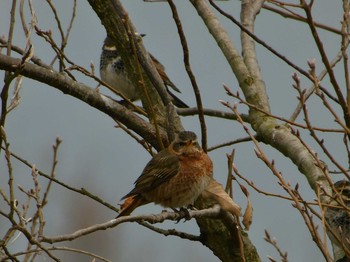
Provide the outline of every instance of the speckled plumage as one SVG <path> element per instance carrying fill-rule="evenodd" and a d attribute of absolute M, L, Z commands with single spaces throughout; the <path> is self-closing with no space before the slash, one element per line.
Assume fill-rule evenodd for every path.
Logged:
<path fill-rule="evenodd" d="M 126 97 L 132 101 L 140 99 L 139 89 L 133 85 L 128 76 L 125 70 L 124 63 L 118 53 L 114 46 L 104 46 L 100 59 L 100 71 L 101 79 L 119 92 Z"/>
<path fill-rule="evenodd" d="M 130 79 L 125 69 L 124 64 L 118 51 L 111 38 L 107 37 L 106 38 L 103 45 L 102 52 L 100 58 L 100 73 L 101 79 L 112 87 L 113 89 L 132 101 L 139 100 L 141 96 L 141 91 L 140 93 L 139 87 L 135 86 Z M 166 87 L 171 87 L 174 91 L 181 92 L 170 80 L 166 74 L 164 66 L 155 58 L 151 55 L 150 55 L 155 66 L 159 74 L 163 80 Z M 188 106 L 182 101 L 167 89 L 168 92 L 171 97 L 173 102 L 175 106 L 184 108 Z"/>
<path fill-rule="evenodd" d="M 326 208 L 325 213 L 325 218 L 327 222 L 330 226 L 337 237 L 336 237 L 329 231 L 327 232 L 329 237 L 332 241 L 334 243 L 340 247 L 342 247 L 342 243 L 346 248 L 350 250 L 350 217 L 349 212 L 345 208 L 340 206 L 337 201 L 342 202 L 348 207 L 350 207 L 350 182 L 346 180 L 342 180 L 335 183 L 334 185 L 337 190 L 333 195 L 333 199 L 330 204 L 335 207 L 330 207 Z M 337 239 L 337 238 L 341 240 L 341 244 Z"/>

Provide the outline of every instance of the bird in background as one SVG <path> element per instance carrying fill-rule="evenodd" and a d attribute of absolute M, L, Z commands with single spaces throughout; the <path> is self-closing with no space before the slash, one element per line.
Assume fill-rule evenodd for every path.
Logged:
<path fill-rule="evenodd" d="M 347 180 L 340 180 L 333 184 L 336 190 L 333 195 L 333 199 L 330 204 L 335 207 L 328 207 L 325 211 L 325 218 L 333 232 L 335 236 L 328 230 L 327 233 L 332 242 L 333 243 L 340 248 L 343 249 L 343 246 L 350 251 L 350 217 L 349 210 L 339 205 L 339 203 L 343 203 L 345 206 L 350 208 L 350 182 Z M 336 262 L 350 262 L 350 257 L 344 256 L 343 258 Z M 339 244 L 338 238 L 341 242 Z"/>
<path fill-rule="evenodd" d="M 100 75 L 102 80 L 108 84 L 115 90 L 123 95 L 132 101 L 135 101 L 141 99 L 141 91 L 139 87 L 134 85 L 130 79 L 127 72 L 126 72 L 124 63 L 117 48 L 113 42 L 112 38 L 107 36 L 104 41 L 100 58 Z M 171 92 L 168 87 L 170 87 L 174 90 L 180 93 L 180 91 L 171 80 L 170 80 L 165 72 L 164 66 L 153 56 L 149 54 L 155 66 L 165 85 L 174 105 L 180 108 L 188 108 L 188 106 Z"/>
<path fill-rule="evenodd" d="M 135 183 L 135 187 L 121 199 L 125 199 L 118 217 L 129 215 L 135 208 L 153 202 L 162 206 L 174 209 L 179 208 L 187 207 L 193 204 L 198 197 L 208 186 L 212 178 L 213 172 L 213 164 L 209 157 L 198 144 L 196 134 L 190 131 L 183 131 L 178 134 L 173 142 L 167 147 L 154 156 L 148 163 Z"/>

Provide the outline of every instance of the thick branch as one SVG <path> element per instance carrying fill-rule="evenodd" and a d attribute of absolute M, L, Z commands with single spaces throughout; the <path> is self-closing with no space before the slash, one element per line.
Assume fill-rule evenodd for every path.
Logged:
<path fill-rule="evenodd" d="M 260 104 L 264 104 L 264 109 L 270 111 L 268 99 L 266 92 L 265 84 L 261 73 L 258 61 L 256 54 L 255 43 L 253 39 L 246 33 L 243 31 L 241 32 L 242 48 L 242 54 L 244 62 L 254 80 L 255 87 L 259 96 Z M 265 0 L 252 0 L 244 0 L 242 1 L 241 20 L 242 26 L 248 30 L 253 33 L 256 15 L 260 12 L 261 7 Z"/>
<path fill-rule="evenodd" d="M 137 31 L 130 20 L 127 12 L 118 0 L 101 1 L 99 0 L 89 0 L 89 3 L 101 21 L 110 37 L 115 40 L 114 44 L 116 45 L 123 61 L 131 81 L 142 90 L 141 100 L 153 124 L 159 124 L 168 128 L 169 140 L 173 140 L 174 136 L 173 132 L 178 131 L 183 129 L 171 102 L 163 82 L 148 53 L 145 49 L 140 38 L 136 34 Z"/>
<path fill-rule="evenodd" d="M 257 251 L 246 233 L 234 222 L 233 217 L 226 212 L 222 212 L 220 216 L 221 220 L 207 219 L 204 217 L 200 217 L 196 218 L 198 224 L 200 228 L 202 243 L 212 250 L 216 256 L 220 258 L 221 261 L 226 262 L 239 262 L 244 261 L 255 262 L 260 261 Z M 213 204 L 208 201 L 204 202 L 202 196 L 196 200 L 195 206 L 200 209 L 204 209 Z"/>
<path fill-rule="evenodd" d="M 75 82 L 64 74 L 29 63 L 25 63 L 20 70 L 20 74 L 51 86 L 61 91 L 66 94 L 73 96 L 115 119 L 121 122 L 126 126 L 141 136 L 156 148 L 159 148 L 154 127 L 150 124 L 126 108 L 110 98 L 81 83 Z M 0 54 L 0 69 L 12 72 L 16 71 L 21 63 L 21 60 Z M 164 132 L 162 132 L 162 139 L 166 142 L 166 137 Z"/>
<path fill-rule="evenodd" d="M 325 179 L 322 170 L 315 165 L 315 159 L 295 135 L 292 134 L 290 129 L 285 126 L 280 125 L 276 120 L 271 117 L 264 115 L 256 110 L 250 110 L 249 114 L 252 127 L 257 133 L 259 140 L 271 145 L 292 160 L 303 174 L 307 177 L 309 183 L 315 192 L 317 192 L 317 182 L 329 189 L 328 183 Z M 267 97 L 265 91 L 257 86 L 248 69 L 240 56 L 238 51 L 233 45 L 229 43 L 229 37 L 212 10 L 209 7 L 207 1 L 191 0 L 196 9 L 226 57 L 233 71 L 239 82 L 247 101 L 255 106 L 259 108 L 265 108 L 268 113 Z M 251 66 L 249 70 L 258 70 L 258 67 Z M 250 1 L 243 1 L 246 6 Z M 256 52 L 252 48 L 249 52 Z M 249 5 L 243 8 L 249 8 Z M 251 12 L 255 11 L 252 8 Z M 257 75 L 260 73 L 253 73 Z"/>

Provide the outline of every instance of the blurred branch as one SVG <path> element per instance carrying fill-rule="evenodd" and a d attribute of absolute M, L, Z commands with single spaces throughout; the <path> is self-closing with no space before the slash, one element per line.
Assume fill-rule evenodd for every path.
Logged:
<path fill-rule="evenodd" d="M 59 247 L 54 246 L 46 248 L 51 251 L 56 251 L 58 250 L 63 251 L 67 251 L 82 254 L 89 256 L 94 259 L 96 259 L 96 258 L 102 261 L 108 262 L 112 262 L 112 260 L 109 260 L 103 257 L 91 252 L 86 251 L 79 249 L 68 247 Z M 16 257 L 29 254 L 38 252 L 38 250 L 36 249 L 32 249 L 24 252 L 18 252 L 11 255 L 14 257 Z M 93 259 L 92 261 L 94 261 Z"/>
<path fill-rule="evenodd" d="M 37 169 L 35 170 L 37 171 L 39 175 L 44 177 L 49 180 L 54 182 L 59 185 L 77 193 L 84 195 L 90 198 L 103 205 L 116 212 L 120 211 L 114 207 L 114 206 L 99 198 L 99 197 L 92 194 L 84 188 L 78 189 L 68 185 L 64 183 L 53 177 L 51 176 L 53 175 L 48 175 L 41 171 Z M 15 158 L 30 168 L 34 165 L 30 163 L 26 160 L 11 152 L 10 154 Z"/>
<path fill-rule="evenodd" d="M 281 262 L 288 262 L 288 257 L 287 259 L 288 254 L 287 252 L 283 253 L 277 243 L 276 239 L 271 238 L 271 237 L 267 230 L 265 230 L 265 235 L 264 240 L 269 243 L 276 249 L 279 254 L 281 258 Z M 270 257 L 269 256 L 270 261 L 277 261 Z"/>

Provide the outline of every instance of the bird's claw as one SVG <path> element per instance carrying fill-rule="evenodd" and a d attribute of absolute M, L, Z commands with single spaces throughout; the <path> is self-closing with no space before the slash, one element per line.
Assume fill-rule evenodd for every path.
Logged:
<path fill-rule="evenodd" d="M 191 217 L 188 209 L 182 207 L 178 210 L 174 209 L 174 210 L 179 216 L 180 217 L 176 220 L 176 224 L 180 222 L 183 217 L 184 221 L 182 222 L 184 222 L 191 219 Z"/>

